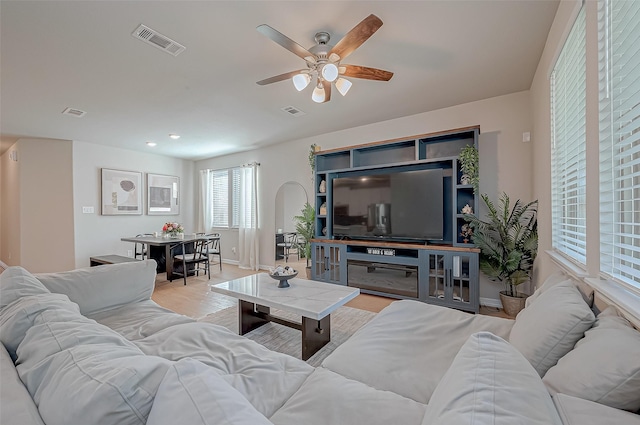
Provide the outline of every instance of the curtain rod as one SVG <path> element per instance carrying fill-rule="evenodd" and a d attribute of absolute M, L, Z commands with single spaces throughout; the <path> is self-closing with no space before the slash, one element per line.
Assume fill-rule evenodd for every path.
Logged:
<path fill-rule="evenodd" d="M 202 171 L 207 170 L 212 171 L 218 171 L 231 170 L 231 169 L 249 166 L 255 165 L 258 166 L 262 165 L 258 162 L 254 161 L 252 162 L 247 164 L 243 164 L 240 166 L 231 167 L 214 169 L 215 168 L 208 168 L 199 170 Z"/>

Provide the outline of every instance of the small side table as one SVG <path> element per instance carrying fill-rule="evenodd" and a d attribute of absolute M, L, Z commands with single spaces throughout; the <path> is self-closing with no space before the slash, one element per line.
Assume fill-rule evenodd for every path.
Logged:
<path fill-rule="evenodd" d="M 136 262 L 140 261 L 140 260 L 129 257 L 118 255 L 103 255 L 101 256 L 94 256 L 90 257 L 90 266 L 92 267 L 102 265 L 114 264 L 130 262 Z"/>

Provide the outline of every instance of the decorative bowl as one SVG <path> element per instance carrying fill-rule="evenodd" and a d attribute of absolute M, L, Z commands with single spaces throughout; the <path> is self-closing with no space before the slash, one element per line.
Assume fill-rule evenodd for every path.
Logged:
<path fill-rule="evenodd" d="M 290 283 L 289 285 L 288 280 L 289 279 L 295 278 L 298 274 L 297 270 L 293 272 L 295 273 L 290 274 L 282 275 L 269 274 L 270 277 L 278 281 L 279 281 L 278 288 L 285 288 L 290 287 Z"/>

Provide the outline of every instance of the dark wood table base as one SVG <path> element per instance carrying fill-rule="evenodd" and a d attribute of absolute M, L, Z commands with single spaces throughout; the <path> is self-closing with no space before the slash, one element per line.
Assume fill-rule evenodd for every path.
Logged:
<path fill-rule="evenodd" d="M 271 315 L 269 307 L 264 306 L 241 300 L 239 300 L 239 324 L 240 334 L 243 335 L 270 322 L 276 323 L 302 331 L 302 360 L 307 360 L 330 341 L 330 314 L 319 320 L 311 319 L 306 317 L 302 317 L 302 323 L 292 321 Z"/>

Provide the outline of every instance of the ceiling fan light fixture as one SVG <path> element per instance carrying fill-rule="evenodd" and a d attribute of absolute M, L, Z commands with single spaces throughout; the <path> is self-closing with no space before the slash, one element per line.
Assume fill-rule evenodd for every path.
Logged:
<path fill-rule="evenodd" d="M 335 83 L 335 85 L 337 89 L 342 96 L 345 96 L 349 90 L 351 88 L 352 84 L 349 80 L 346 79 L 341 77 L 340 79 L 339 77 Z"/>
<path fill-rule="evenodd" d="M 322 71 L 321 72 L 322 76 L 326 81 L 333 82 L 338 78 L 338 68 L 335 64 L 331 63 L 327 63 L 322 67 Z"/>
<path fill-rule="evenodd" d="M 309 84 L 312 78 L 308 75 L 310 74 L 303 73 L 305 74 L 297 74 L 293 76 L 292 80 L 296 90 L 301 91 L 306 88 Z"/>
<path fill-rule="evenodd" d="M 317 103 L 323 103 L 325 99 L 325 93 L 324 86 L 323 88 L 321 84 L 314 89 L 312 96 L 312 100 Z"/>

